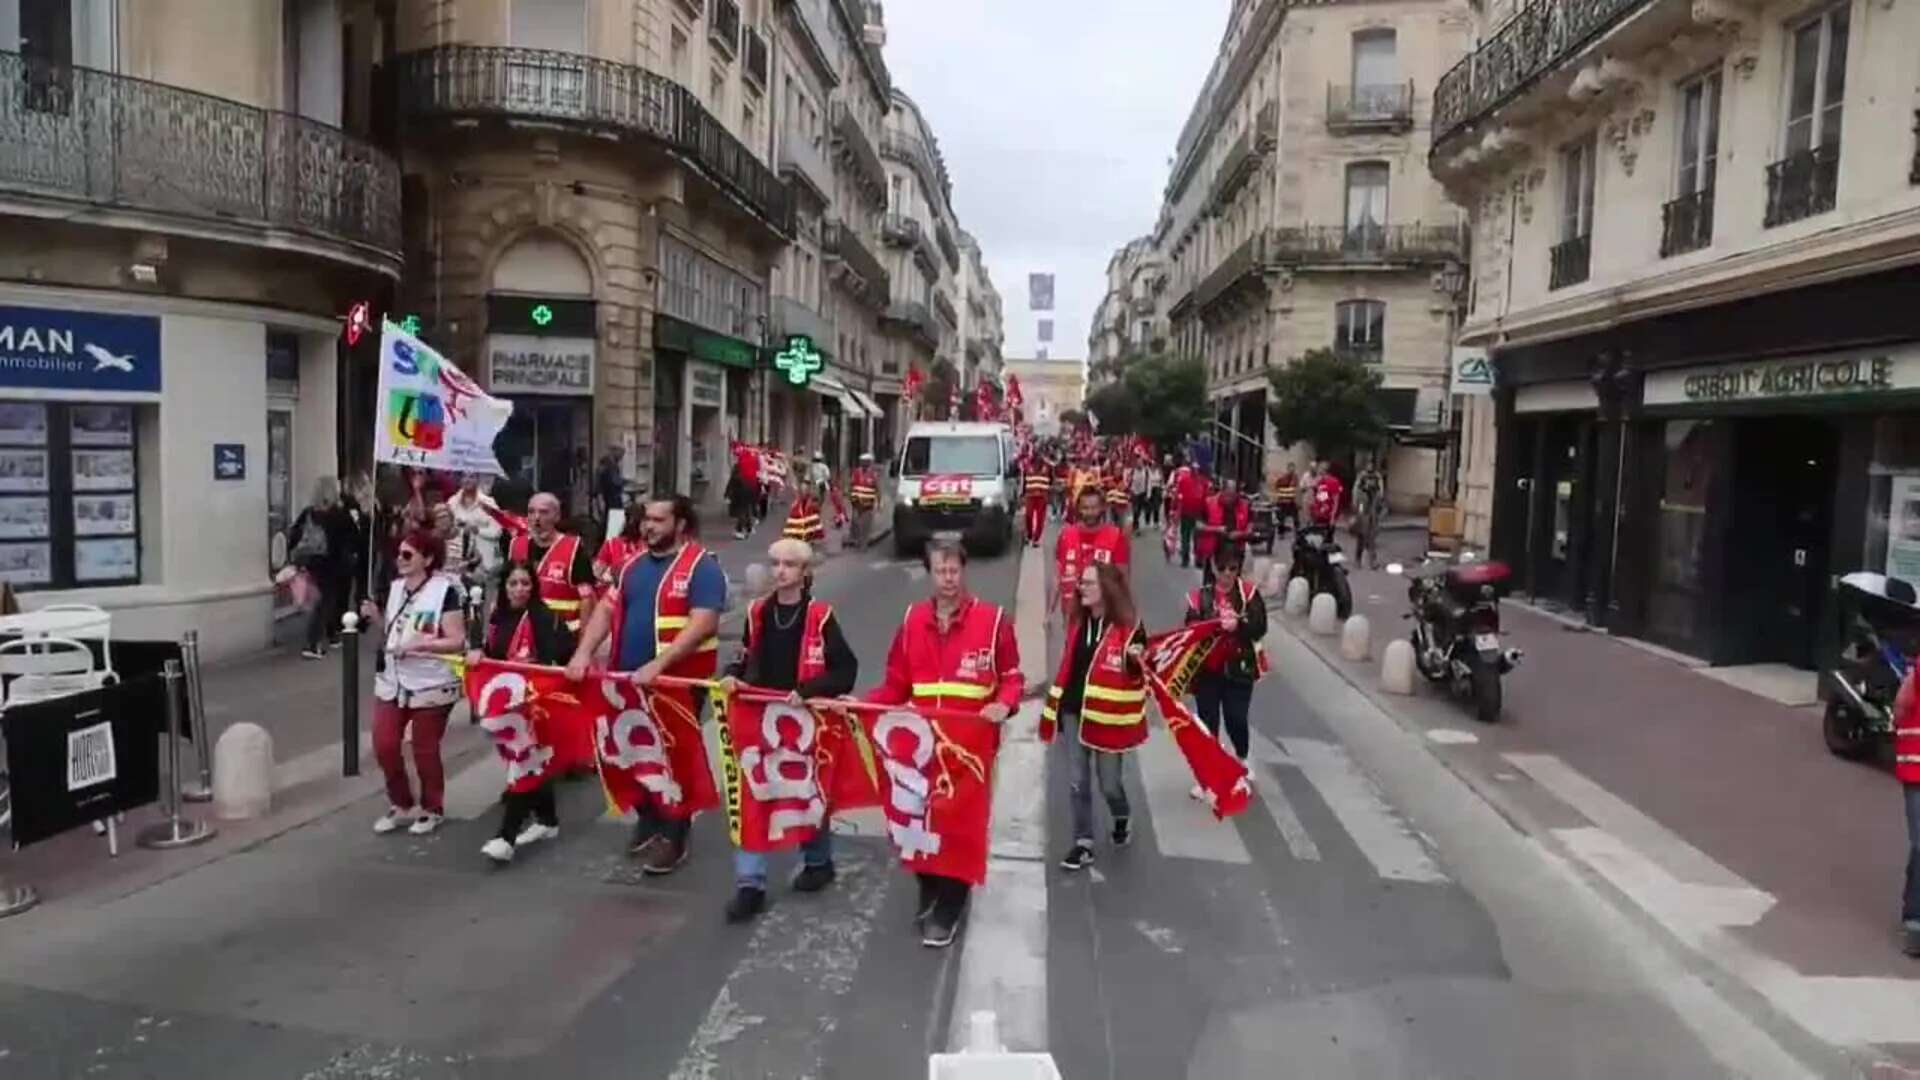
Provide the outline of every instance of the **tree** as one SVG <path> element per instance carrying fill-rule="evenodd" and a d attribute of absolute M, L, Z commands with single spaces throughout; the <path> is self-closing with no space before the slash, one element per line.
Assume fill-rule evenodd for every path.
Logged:
<path fill-rule="evenodd" d="M 1378 371 L 1338 356 L 1331 349 L 1314 349 L 1269 373 L 1273 399 L 1269 407 L 1276 442 L 1283 446 L 1298 442 L 1310 443 L 1320 457 L 1339 457 L 1350 451 L 1377 446 L 1387 433 L 1385 422 L 1377 410 L 1373 394 L 1382 380 Z"/>
<path fill-rule="evenodd" d="M 921 417 L 947 419 L 954 389 L 959 385 L 959 375 L 951 362 L 943 358 L 935 360 L 921 389 Z"/>
<path fill-rule="evenodd" d="M 1173 445 L 1197 431 L 1203 430 L 1209 416 L 1206 394 L 1206 372 L 1201 362 L 1160 352 L 1130 354 L 1120 362 L 1118 379 L 1102 384 L 1087 399 L 1088 408 L 1098 419 L 1102 435 L 1142 435 L 1164 448 Z"/>
<path fill-rule="evenodd" d="M 1086 414 L 1078 409 L 1069 408 L 1061 411 L 1058 417 L 1058 421 L 1064 429 L 1070 429 L 1084 427 L 1087 422 Z"/>
<path fill-rule="evenodd" d="M 1085 401 L 1086 411 L 1091 413 L 1097 420 L 1099 432 L 1103 435 L 1132 435 L 1139 420 L 1139 411 L 1135 398 L 1122 382 L 1109 382 L 1100 386 L 1087 395 Z"/>

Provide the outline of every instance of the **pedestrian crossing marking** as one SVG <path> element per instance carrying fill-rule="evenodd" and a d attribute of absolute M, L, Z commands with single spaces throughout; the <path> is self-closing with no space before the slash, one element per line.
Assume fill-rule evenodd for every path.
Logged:
<path fill-rule="evenodd" d="M 1425 847 L 1353 761 L 1343 746 L 1315 739 L 1282 738 L 1281 745 L 1380 876 L 1385 879 L 1421 883 L 1440 883 L 1448 880 L 1428 855 Z"/>
<path fill-rule="evenodd" d="M 1204 802 L 1190 798 L 1189 791 L 1193 782 L 1192 772 L 1169 736 L 1150 738 L 1137 750 L 1143 787 L 1152 817 L 1152 832 L 1157 849 L 1165 857 L 1199 859 L 1225 863 L 1249 864 L 1253 861 L 1238 831 L 1230 822 L 1216 821 Z"/>
<path fill-rule="evenodd" d="M 1298 816 L 1275 775 L 1270 772 L 1264 782 L 1256 784 L 1253 797 L 1264 806 L 1269 816 L 1282 836 L 1293 858 L 1300 861 L 1317 861 L 1321 859 L 1320 851 Z M 1249 731 L 1255 767 L 1296 765 L 1280 746 L 1259 731 Z"/>
<path fill-rule="evenodd" d="M 505 788 L 505 769 L 496 754 L 488 753 L 464 767 L 448 779 L 445 786 L 443 800 L 445 817 L 452 820 L 474 820 L 485 815 L 498 803 Z"/>

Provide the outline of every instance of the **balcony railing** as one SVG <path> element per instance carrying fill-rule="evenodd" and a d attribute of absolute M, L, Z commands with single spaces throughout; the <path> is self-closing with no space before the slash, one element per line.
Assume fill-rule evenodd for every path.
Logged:
<path fill-rule="evenodd" d="M 1466 125 L 1479 120 L 1523 91 L 1536 79 L 1553 70 L 1629 14 L 1655 0 L 1533 0 L 1513 16 L 1495 34 L 1443 76 L 1434 90 L 1433 136 L 1437 146 Z"/>
<path fill-rule="evenodd" d="M 835 331 L 833 323 L 812 308 L 797 300 L 787 297 L 774 297 L 771 313 L 771 329 L 776 341 L 795 335 L 806 335 L 822 350 L 831 351 L 835 341 Z"/>
<path fill-rule="evenodd" d="M 929 349 L 939 348 L 940 332 L 933 314 L 927 304 L 916 301 L 894 301 L 884 312 L 883 322 L 905 329 Z"/>
<path fill-rule="evenodd" d="M 398 261 L 401 247 L 399 169 L 392 157 L 338 129 L 311 120 L 177 87 L 85 68 L 57 65 L 0 51 L 0 191 L 216 222 L 255 225 L 368 248 L 387 261 Z"/>
<path fill-rule="evenodd" d="M 885 168 L 872 142 L 860 125 L 857 116 L 846 102 L 835 102 L 832 106 L 832 126 L 834 146 L 849 166 L 862 190 L 876 206 L 885 206 L 887 186 Z"/>
<path fill-rule="evenodd" d="M 1591 247 L 1591 235 L 1583 235 L 1554 246 L 1550 250 L 1550 269 L 1549 290 L 1555 290 L 1585 281 L 1589 278 Z"/>
<path fill-rule="evenodd" d="M 721 47 L 724 57 L 731 58 L 738 52 L 740 37 L 740 10 L 737 0 L 709 0 L 709 35 L 711 40 Z"/>
<path fill-rule="evenodd" d="M 401 55 L 390 62 L 395 71 L 395 92 L 404 120 L 411 124 L 433 119 L 487 117 L 566 124 L 600 134 L 643 139 L 661 145 L 727 193 L 783 237 L 792 236 L 792 205 L 789 191 L 779 178 L 704 108 L 692 92 L 665 77 L 634 66 L 563 52 L 505 47 L 445 46 Z"/>
<path fill-rule="evenodd" d="M 944 220 L 936 216 L 935 223 L 935 238 L 942 253 L 945 257 L 951 272 L 957 274 L 959 270 L 959 253 L 951 231 Z"/>
<path fill-rule="evenodd" d="M 1404 131 L 1411 128 L 1413 116 L 1413 83 L 1365 85 L 1328 85 L 1327 122 L 1331 130 L 1348 132 L 1367 131 Z"/>
<path fill-rule="evenodd" d="M 1823 145 L 1791 156 L 1767 167 L 1767 202 L 1764 219 L 1764 226 L 1772 227 L 1797 221 L 1832 210 L 1836 206 L 1837 184 L 1840 149 L 1838 145 Z"/>
<path fill-rule="evenodd" d="M 1663 226 L 1660 253 L 1662 258 L 1702 249 L 1712 243 L 1714 206 L 1714 188 L 1708 187 L 1665 203 L 1663 210 Z"/>
<path fill-rule="evenodd" d="M 913 247 L 924 242 L 923 230 L 918 220 L 903 214 L 895 213 L 884 215 L 881 220 L 881 235 L 883 243 L 898 247 Z"/>
<path fill-rule="evenodd" d="M 823 255 L 828 259 L 839 261 L 862 282 L 862 293 L 871 303 L 882 303 L 891 290 L 890 276 L 876 256 L 867 247 L 855 229 L 843 222 L 829 221 L 823 225 L 821 243 Z"/>
<path fill-rule="evenodd" d="M 1271 229 L 1266 257 L 1272 262 L 1291 265 L 1331 262 L 1406 264 L 1463 260 L 1466 251 L 1464 227 L 1414 224 L 1390 225 L 1361 224 L 1352 226 L 1290 226 Z"/>
<path fill-rule="evenodd" d="M 764 91 L 767 86 L 770 67 L 770 55 L 767 40 L 758 30 L 750 27 L 744 31 L 745 55 L 744 72 L 748 80 Z"/>
<path fill-rule="evenodd" d="M 933 305 L 936 312 L 949 328 L 958 330 L 958 314 L 954 304 L 943 290 L 936 289 L 933 293 Z"/>
<path fill-rule="evenodd" d="M 833 196 L 832 172 L 814 137 L 788 130 L 781 138 L 777 158 L 780 172 L 790 179 L 797 179 L 811 189 L 812 197 L 823 205 L 831 204 Z"/>
<path fill-rule="evenodd" d="M 1203 312 L 1245 279 L 1258 275 L 1266 261 L 1268 234 L 1264 231 L 1258 231 L 1250 236 L 1199 282 L 1193 293 L 1195 306 Z"/>
<path fill-rule="evenodd" d="M 1270 101 L 1260 109 L 1252 126 L 1240 134 L 1231 145 L 1218 170 L 1209 197 L 1209 206 L 1216 215 L 1223 211 L 1277 144 L 1277 104 Z"/>
<path fill-rule="evenodd" d="M 929 191 L 938 191 L 946 199 L 951 199 L 951 181 L 944 163 L 930 146 L 917 136 L 901 132 L 890 131 L 883 134 L 881 149 L 883 155 L 915 169 Z"/>
<path fill-rule="evenodd" d="M 1383 344 L 1376 342 L 1361 343 L 1353 342 L 1336 342 L 1333 347 L 1333 351 L 1337 357 L 1352 363 L 1375 365 L 1380 364 L 1384 357 Z"/>

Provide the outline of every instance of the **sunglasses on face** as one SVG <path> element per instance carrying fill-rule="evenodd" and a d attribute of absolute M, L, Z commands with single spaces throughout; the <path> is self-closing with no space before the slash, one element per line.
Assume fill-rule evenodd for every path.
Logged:
<path fill-rule="evenodd" d="M 397 558 L 402 559 L 409 559 L 419 557 L 419 553 L 410 549 L 402 548 L 397 551 Z"/>

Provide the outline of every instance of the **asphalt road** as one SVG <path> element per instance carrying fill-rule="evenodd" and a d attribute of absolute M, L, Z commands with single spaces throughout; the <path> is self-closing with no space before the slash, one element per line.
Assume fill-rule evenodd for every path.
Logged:
<path fill-rule="evenodd" d="M 128 897 L 94 906 L 51 904 L 0 927 L 0 1077 L 524 1078 L 531 1069 L 569 1078 L 900 1078 L 925 1075 L 928 1052 L 946 1049 L 963 952 L 923 950 L 911 925 L 914 887 L 875 834 L 840 837 L 840 882 L 814 897 L 787 893 L 779 860 L 771 910 L 749 928 L 722 922 L 732 874 L 721 819 L 701 820 L 690 865 L 669 879 L 644 879 L 623 855 L 624 827 L 601 819 L 597 788 L 574 783 L 562 794 L 563 837 L 496 871 L 477 852 L 496 821 L 497 765 L 481 757 L 455 766 L 447 827 L 430 839 L 373 836 L 374 799 Z M 1067 1078 L 1795 1076 L 1803 1070 L 1527 841 L 1299 644 L 1275 632 L 1276 672 L 1255 695 L 1257 803 L 1238 819 L 1219 824 L 1187 796 L 1182 764 L 1158 737 L 1127 766 L 1138 836 L 1127 850 L 1102 847 L 1092 870 L 1070 875 L 1053 864 L 1066 843 L 1065 747 L 1051 750 L 1043 957 L 1047 1044 Z M 927 592 L 924 572 L 876 553 L 838 558 L 821 572 L 818 593 L 835 604 L 871 686 L 905 605 Z M 1143 537 L 1134 578 L 1149 624 L 1170 625 L 1196 575 L 1170 567 Z M 973 563 L 970 581 L 982 597 L 1012 607 L 1019 552 Z"/>

